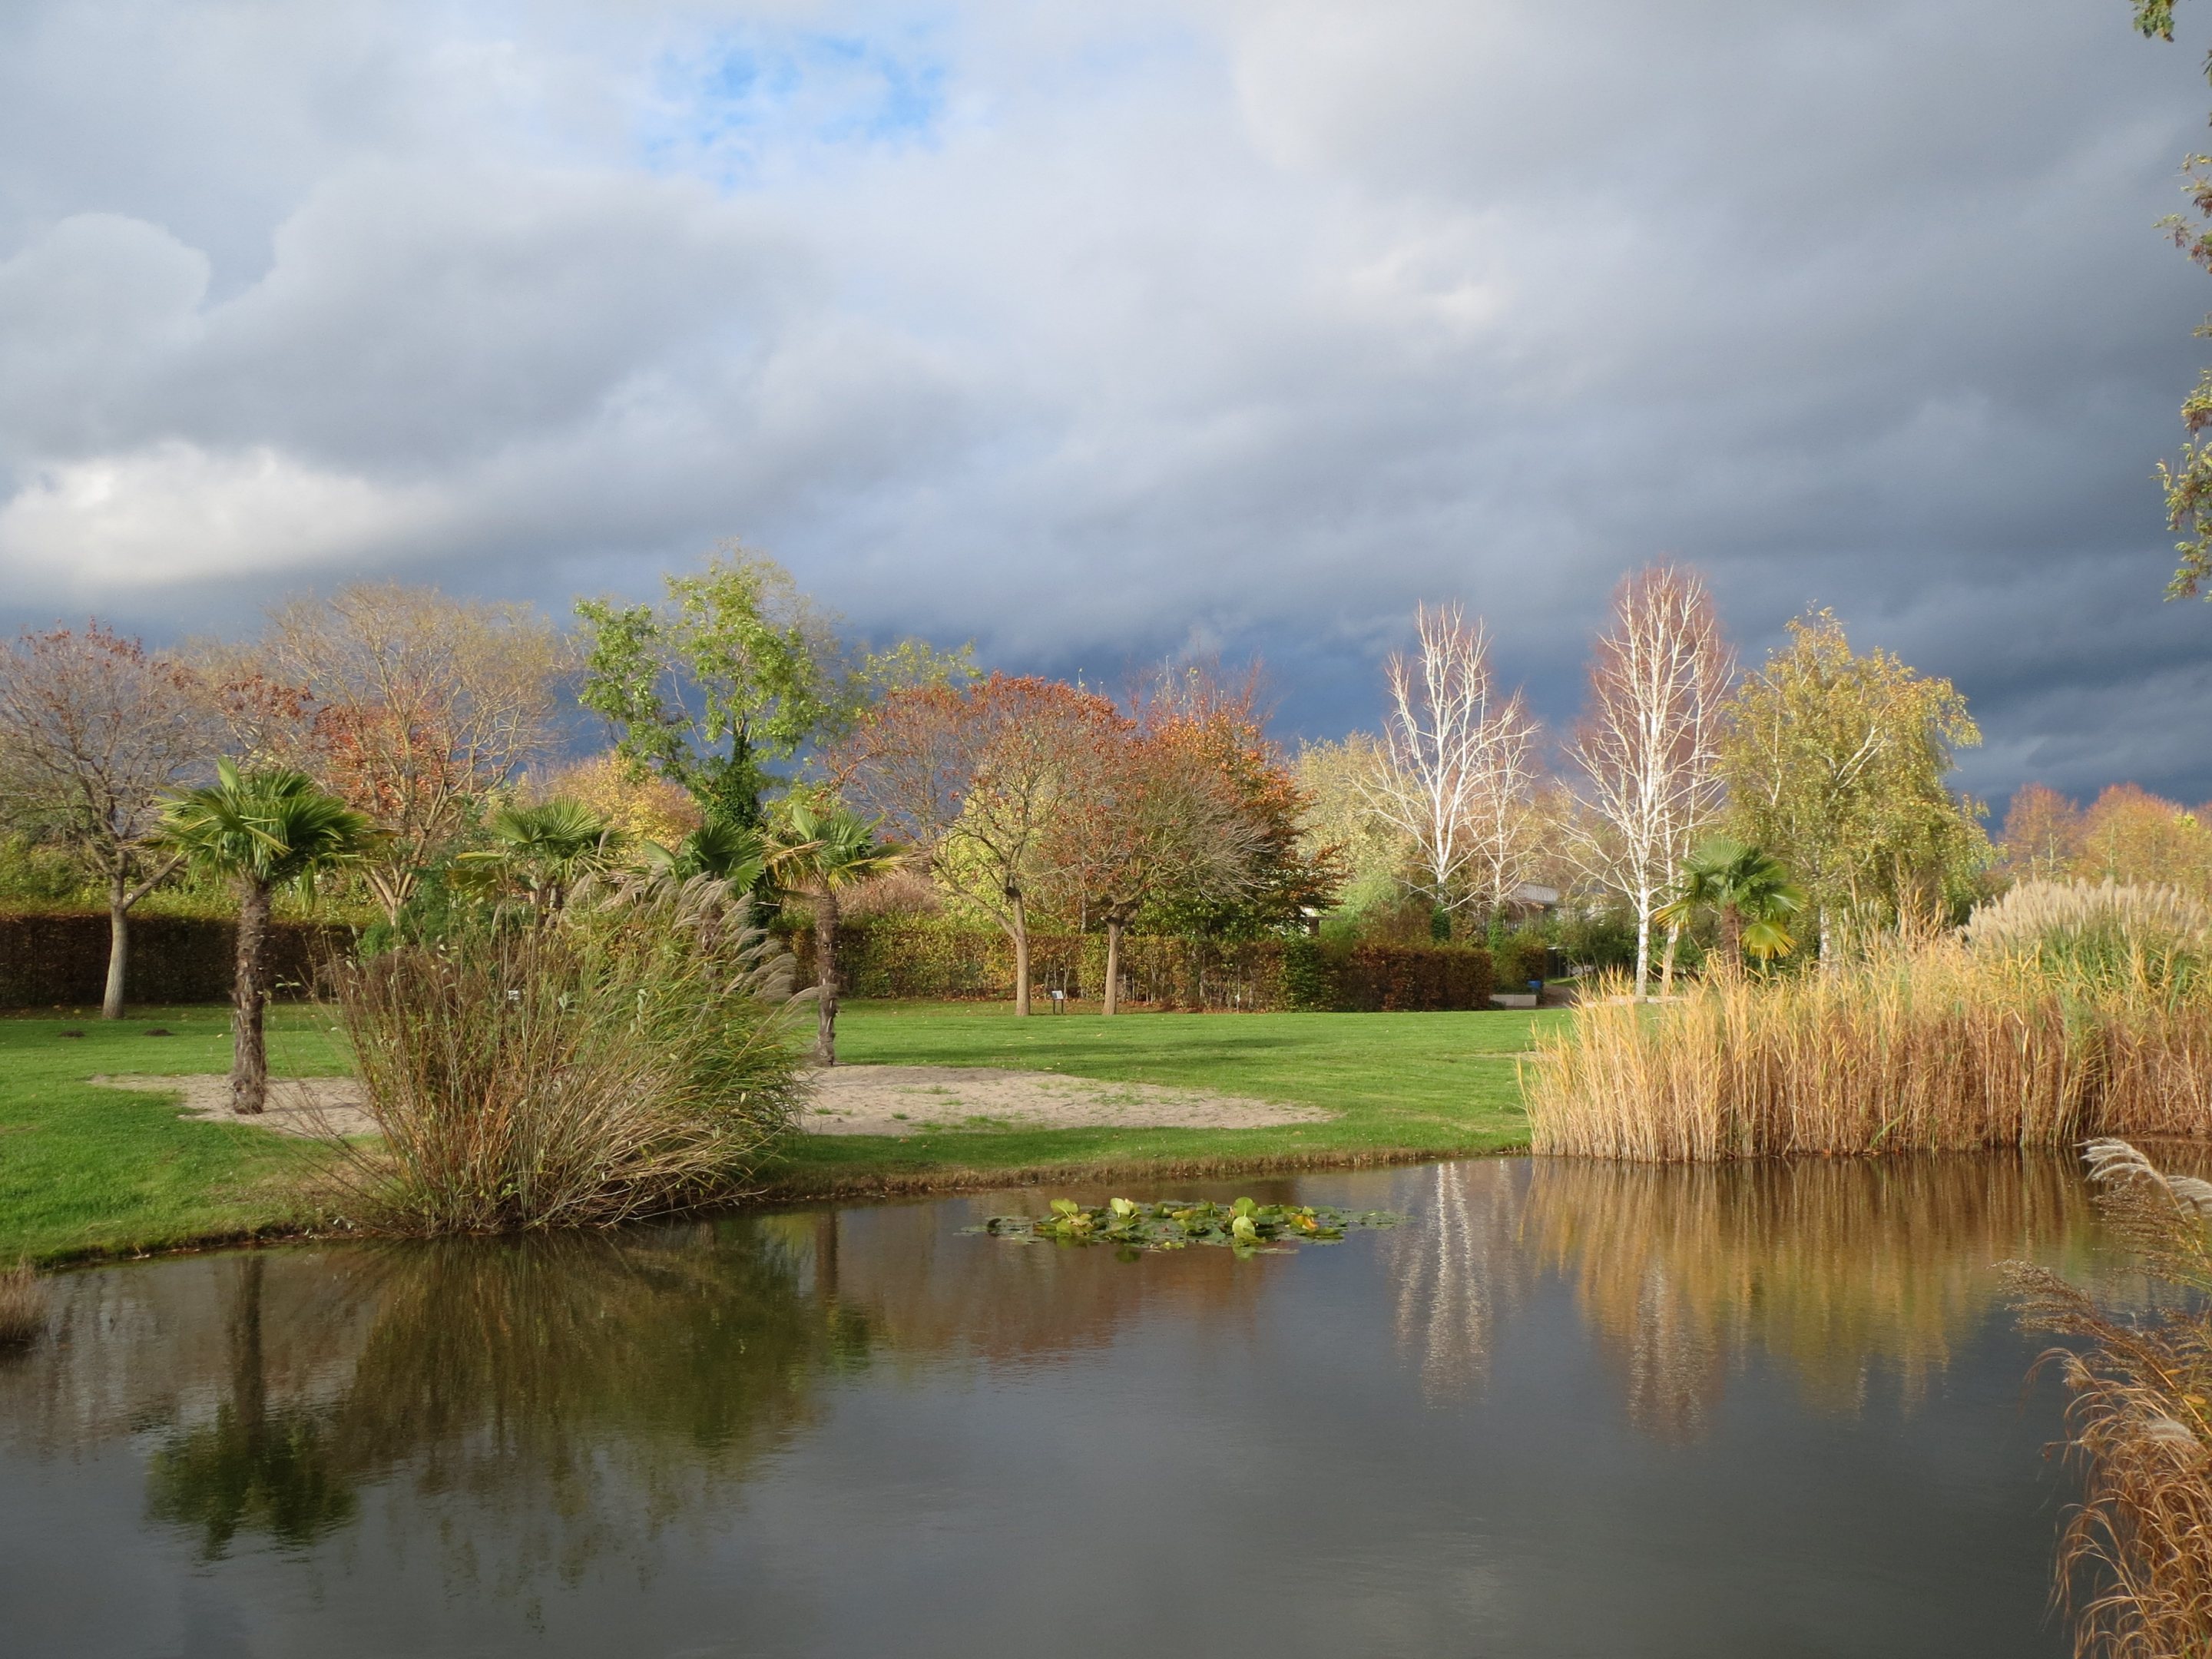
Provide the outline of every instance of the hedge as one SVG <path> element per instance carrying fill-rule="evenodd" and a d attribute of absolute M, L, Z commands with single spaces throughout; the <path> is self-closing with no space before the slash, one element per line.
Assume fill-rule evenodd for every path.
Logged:
<path fill-rule="evenodd" d="M 1124 996 L 1129 1002 L 1159 1007 L 1201 1010 L 1378 1012 L 1487 1007 L 1494 978 L 1488 953 L 1479 947 L 1337 943 L 1302 937 L 1238 941 L 1130 936 L 1122 941 L 1121 965 Z M 1005 1000 L 1013 994 L 1012 945 L 1001 932 L 927 920 L 847 924 L 839 931 L 838 975 L 842 996 L 925 1000 Z M 1031 986 L 1040 999 L 1053 989 L 1095 999 L 1103 981 L 1105 940 L 1095 934 L 1031 936 Z M 802 930 L 793 938 L 804 983 L 813 979 L 811 933 Z"/>
<path fill-rule="evenodd" d="M 108 918 L 104 911 L 0 914 L 0 1009 L 97 1006 L 104 994 L 110 939 Z M 135 1004 L 184 1004 L 228 1000 L 234 969 L 234 923 L 225 919 L 149 915 L 132 916 L 126 994 Z M 350 948 L 353 930 L 339 925 L 279 919 L 271 922 L 270 959 L 280 996 L 312 980 L 317 964 L 331 952 Z"/>

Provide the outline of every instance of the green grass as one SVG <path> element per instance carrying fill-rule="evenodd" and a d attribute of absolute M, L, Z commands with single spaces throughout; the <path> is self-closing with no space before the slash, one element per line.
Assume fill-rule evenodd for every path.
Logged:
<path fill-rule="evenodd" d="M 1329 1109 L 1333 1121 L 1248 1130 L 1112 1129 L 919 1132 L 909 1137 L 818 1137 L 802 1141 L 767 1175 L 776 1197 L 893 1193 L 1013 1182 L 1159 1178 L 1353 1164 L 1493 1152 L 1526 1144 L 1515 1057 L 1529 1048 L 1534 1028 L 1559 1013 L 1128 1015 L 1109 1022 L 1085 1013 L 1015 1019 L 1002 1006 L 848 1003 L 839 1020 L 841 1059 L 854 1063 L 1004 1066 L 1120 1081 L 1185 1085 Z M 180 1119 L 172 1098 L 90 1085 L 93 1074 L 221 1073 L 229 1065 L 226 1010 L 199 1007 L 140 1011 L 124 1023 L 48 1017 L 0 1018 L 0 1263 L 159 1249 L 289 1229 L 301 1219 L 291 1190 L 325 1153 L 257 1128 Z M 271 1070 L 278 1076 L 331 1075 L 345 1070 L 343 1049 L 307 1009 L 272 1011 Z"/>
<path fill-rule="evenodd" d="M 184 1120 L 173 1096 L 93 1086 L 94 1074 L 225 1073 L 230 1060 L 227 1008 L 191 1007 L 137 1011 L 125 1022 L 44 1017 L 0 1018 L 0 1263 L 151 1250 L 283 1228 L 296 1220 L 289 1188 L 319 1153 L 313 1146 L 257 1128 Z M 329 1075 L 344 1070 L 342 1052 L 305 1009 L 272 1010 L 270 1042 L 273 1073 L 281 1076 Z M 149 1038 L 157 1027 L 174 1035 Z"/>
<path fill-rule="evenodd" d="M 1534 1030 L 1565 1018 L 1559 1011 L 1397 1014 L 1133 1014 L 1110 1021 L 1082 1013 L 1015 1019 L 1003 1005 L 848 1003 L 839 1019 L 840 1060 L 851 1063 L 1006 1066 L 1118 1081 L 1183 1085 L 1326 1109 L 1339 1115 L 1328 1122 L 1240 1130 L 1104 1128 L 919 1133 L 908 1138 L 818 1137 L 800 1143 L 770 1177 L 779 1195 L 805 1196 L 908 1191 L 1004 1181 L 1161 1177 L 1365 1164 L 1496 1152 L 1527 1144 L 1516 1057 L 1530 1048 Z"/>

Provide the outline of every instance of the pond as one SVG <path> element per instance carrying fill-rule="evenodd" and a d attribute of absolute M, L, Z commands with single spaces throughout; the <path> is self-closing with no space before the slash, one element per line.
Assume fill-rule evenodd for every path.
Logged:
<path fill-rule="evenodd" d="M 2054 1382 L 2024 1382 L 2039 1341 L 2014 1332 L 1990 1263 L 2024 1255 L 2090 1272 L 2094 1234 L 2082 1186 L 2063 1163 L 1990 1158 L 1681 1170 L 1506 1159 L 1176 1191 L 1404 1211 L 1407 1224 L 1281 1255 L 1200 1249 L 1142 1256 L 967 1235 L 987 1215 L 1046 1206 L 1036 1192 L 718 1218 L 600 1237 L 234 1253 L 87 1270 L 55 1279 L 56 1335 L 0 1369 L 0 1652 L 33 1656 L 911 1656 L 1114 1651 L 1540 1656 L 2061 1656 L 2069 1646 L 2046 1609 L 2049 1562 L 2067 1478 L 2043 1458 L 2062 1405 Z"/>

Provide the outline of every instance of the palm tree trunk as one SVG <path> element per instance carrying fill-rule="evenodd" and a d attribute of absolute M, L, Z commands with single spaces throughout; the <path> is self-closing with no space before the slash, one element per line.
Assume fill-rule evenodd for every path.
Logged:
<path fill-rule="evenodd" d="M 241 883 L 232 1018 L 234 1056 L 231 1075 L 232 1110 L 240 1115 L 258 1115 L 264 1110 L 267 1089 L 267 1068 L 264 1024 L 267 942 L 272 895 L 268 885 L 248 878 Z"/>
<path fill-rule="evenodd" d="M 1742 938 L 1744 921 L 1741 911 L 1734 903 L 1723 906 L 1721 915 L 1723 945 L 1726 960 L 1732 969 L 1740 972 L 1743 965 Z"/>
<path fill-rule="evenodd" d="M 129 895 L 126 885 L 127 872 L 119 866 L 111 877 L 109 891 L 110 948 L 104 990 L 101 1018 L 118 1021 L 124 1017 L 126 968 L 129 951 Z"/>
<path fill-rule="evenodd" d="M 1104 981 L 1102 995 L 1102 1015 L 1112 1016 L 1118 1012 L 1118 987 L 1121 945 L 1123 924 L 1115 917 L 1109 915 L 1106 924 L 1107 940 L 1105 955 Z"/>
<path fill-rule="evenodd" d="M 839 914 L 836 894 L 825 885 L 815 898 L 814 921 L 817 994 L 817 1034 L 815 1055 L 817 1065 L 828 1068 L 836 1065 L 835 1025 L 837 1009 L 836 957 L 836 939 Z"/>
<path fill-rule="evenodd" d="M 1679 945 L 1682 929 L 1680 922 L 1669 923 L 1662 960 L 1661 980 L 1661 994 L 1662 998 L 1670 996 Z"/>

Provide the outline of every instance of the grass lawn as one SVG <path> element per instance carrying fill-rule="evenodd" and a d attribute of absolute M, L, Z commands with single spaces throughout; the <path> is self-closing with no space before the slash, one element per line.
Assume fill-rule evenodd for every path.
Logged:
<path fill-rule="evenodd" d="M 841 1059 L 854 1063 L 966 1065 L 1045 1070 L 1108 1080 L 1169 1084 L 1321 1107 L 1340 1115 L 1329 1122 L 1239 1130 L 1093 1128 L 805 1139 L 767 1174 L 778 1198 L 880 1194 L 997 1182 L 1191 1176 L 1389 1161 L 1497 1151 L 1526 1143 L 1514 1056 L 1527 1051 L 1535 1024 L 1561 1019 L 1559 1012 L 1206 1015 L 1133 1013 L 1109 1022 L 1085 1012 L 1016 1020 L 1003 1006 L 853 1003 L 839 1018 Z M 289 1189 L 321 1152 L 257 1128 L 182 1120 L 165 1097 L 90 1085 L 93 1074 L 221 1073 L 229 1065 L 225 1008 L 143 1010 L 122 1023 L 41 1016 L 0 1018 L 0 1261 L 148 1250 L 284 1229 L 300 1219 Z M 304 1009 L 271 1011 L 271 1072 L 277 1076 L 331 1075 L 346 1069 L 342 1046 Z"/>
<path fill-rule="evenodd" d="M 1132 1014 L 1109 1021 L 1083 1013 L 1015 1019 L 1005 1005 L 847 1003 L 839 1018 L 840 1060 L 855 1063 L 1006 1066 L 1120 1081 L 1178 1085 L 1324 1108 L 1340 1115 L 1331 1122 L 1242 1130 L 1086 1128 L 985 1133 L 947 1131 L 902 1138 L 818 1137 L 802 1141 L 770 1176 L 780 1195 L 894 1192 L 1004 1181 L 1215 1174 L 1489 1152 L 1526 1144 L 1516 1057 L 1529 1049 L 1534 1028 L 1565 1018 L 1560 1011 L 1389 1014 Z"/>
<path fill-rule="evenodd" d="M 259 1129 L 180 1119 L 173 1097 L 91 1085 L 93 1074 L 226 1073 L 230 1060 L 227 1007 L 195 1007 L 137 1011 L 125 1022 L 47 1018 L 0 1018 L 0 1261 L 155 1249 L 283 1226 L 294 1218 L 287 1188 L 318 1152 L 313 1146 Z M 305 1010 L 279 1009 L 270 1014 L 271 1072 L 279 1076 L 329 1075 L 346 1069 L 342 1052 Z"/>

